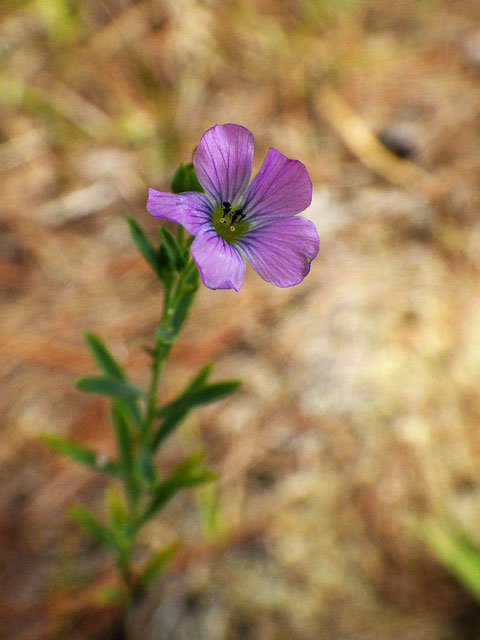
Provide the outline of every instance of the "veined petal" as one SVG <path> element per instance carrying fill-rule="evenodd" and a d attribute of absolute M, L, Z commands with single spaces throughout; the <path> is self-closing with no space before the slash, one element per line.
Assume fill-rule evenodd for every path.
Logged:
<path fill-rule="evenodd" d="M 248 189 L 243 207 L 249 218 L 265 215 L 275 214 L 280 216 L 293 215 L 302 211 L 310 205 L 312 197 L 312 184 L 304 164 L 297 160 L 288 158 L 274 148 L 270 148 L 260 169 L 253 179 Z"/>
<path fill-rule="evenodd" d="M 192 256 L 199 270 L 204 285 L 212 289 L 232 289 L 239 290 L 243 282 L 245 271 L 245 264 L 237 249 L 218 236 L 212 226 L 198 234 L 192 244 L 191 249 Z"/>
<path fill-rule="evenodd" d="M 147 211 L 156 218 L 169 220 L 177 223 L 183 226 L 186 230 L 192 234 L 197 233 L 203 225 L 211 220 L 213 211 L 212 205 L 208 198 L 203 194 L 198 192 L 187 192 L 175 194 L 156 191 L 150 187 L 147 204 Z"/>
<path fill-rule="evenodd" d="M 193 162 L 196 174 L 201 185 L 216 203 L 228 202 L 232 204 L 237 203 L 243 196 L 247 188 L 252 168 L 254 145 L 254 139 L 252 133 L 243 126 L 234 124 L 225 124 L 223 125 L 216 125 L 205 132 L 193 156 Z"/>
<path fill-rule="evenodd" d="M 239 239 L 236 245 L 241 253 L 248 261 L 256 272 L 266 281 L 280 287 L 289 287 L 300 283 L 310 271 L 310 263 L 317 255 L 319 248 L 319 239 L 315 226 L 311 221 L 299 216 L 272 216 L 263 220 Z"/>

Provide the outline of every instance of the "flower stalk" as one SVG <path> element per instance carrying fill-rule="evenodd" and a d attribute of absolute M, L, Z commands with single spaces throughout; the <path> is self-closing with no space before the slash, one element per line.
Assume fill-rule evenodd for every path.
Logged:
<path fill-rule="evenodd" d="M 88 535 L 112 554 L 120 578 L 119 601 L 126 605 L 138 598 L 167 566 L 178 545 L 170 542 L 139 560 L 138 534 L 179 491 L 212 480 L 215 475 L 204 466 L 202 454 L 197 452 L 184 458 L 170 474 L 165 475 L 160 472 L 156 459 L 159 447 L 179 426 L 194 407 L 225 397 L 237 389 L 240 383 L 234 380 L 211 384 L 208 379 L 212 367 L 204 367 L 175 399 L 163 404 L 159 402 L 162 372 L 171 349 L 183 326 L 199 286 L 199 272 L 190 254 L 191 240 L 184 237 L 183 229 L 179 227 L 176 237 L 163 227 L 159 228 L 160 244 L 156 247 L 134 218 L 126 217 L 135 244 L 163 286 L 163 307 L 160 321 L 155 333 L 152 347 L 146 348 L 151 357 L 150 383 L 146 392 L 134 385 L 102 340 L 92 332 L 87 332 L 86 341 L 100 371 L 100 376 L 83 378 L 77 381 L 77 387 L 87 392 L 101 394 L 110 398 L 113 431 L 115 436 L 117 453 L 114 460 L 106 460 L 96 452 L 67 438 L 49 434 L 43 436 L 43 441 L 58 452 L 95 471 L 110 476 L 113 481 L 106 491 L 106 517 L 102 520 L 79 504 L 69 509 L 72 516 Z M 181 167 L 173 182 L 182 189 L 194 179 L 192 168 Z"/>

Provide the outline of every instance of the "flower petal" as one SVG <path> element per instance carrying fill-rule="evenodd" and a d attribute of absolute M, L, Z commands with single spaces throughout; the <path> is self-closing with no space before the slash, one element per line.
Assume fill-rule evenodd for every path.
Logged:
<path fill-rule="evenodd" d="M 212 289 L 232 289 L 239 290 L 243 282 L 245 271 L 245 264 L 237 249 L 218 236 L 215 230 L 211 227 L 197 235 L 191 247 L 192 256 L 199 270 L 204 285 Z"/>
<path fill-rule="evenodd" d="M 243 126 L 234 124 L 226 124 L 222 125 L 216 125 L 205 132 L 193 156 L 193 163 L 199 182 L 207 193 L 218 203 L 226 201 L 232 204 L 242 198 L 247 188 L 251 173 L 253 157 L 254 141 L 252 133 Z"/>
<path fill-rule="evenodd" d="M 281 216 L 293 215 L 302 211 L 310 205 L 312 197 L 312 184 L 305 166 L 300 161 L 288 158 L 275 149 L 270 148 L 264 161 L 259 171 L 255 176 L 248 189 L 244 203 L 244 210 L 249 218 L 264 215 L 276 214 Z"/>
<path fill-rule="evenodd" d="M 237 246 L 242 255 L 246 258 L 253 268 L 264 280 L 280 287 L 289 287 L 300 283 L 310 271 L 310 263 L 317 255 L 319 248 L 319 239 L 315 226 L 311 221 L 299 216 L 273 216 L 261 220 L 261 224 L 257 225 L 238 240 Z"/>
<path fill-rule="evenodd" d="M 147 209 L 151 215 L 157 218 L 169 220 L 180 224 L 192 234 L 197 233 L 203 225 L 211 220 L 213 208 L 211 203 L 207 197 L 203 194 L 198 192 L 187 192 L 175 194 L 170 193 L 160 192 L 150 188 L 148 194 Z"/>

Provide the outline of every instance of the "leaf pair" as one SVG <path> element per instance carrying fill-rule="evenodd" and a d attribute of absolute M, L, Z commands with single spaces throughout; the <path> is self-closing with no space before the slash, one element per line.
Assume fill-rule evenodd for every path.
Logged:
<path fill-rule="evenodd" d="M 132 466 L 132 449 L 133 445 L 127 418 L 130 418 L 137 428 L 141 427 L 142 421 L 137 399 L 145 395 L 142 391 L 130 383 L 122 369 L 100 338 L 91 332 L 86 332 L 86 338 L 87 344 L 94 357 L 97 364 L 103 375 L 98 377 L 87 377 L 79 379 L 76 383 L 78 388 L 85 391 L 110 396 L 113 400 L 113 422 L 117 439 L 118 461 L 106 460 L 96 452 L 67 438 L 51 434 L 42 435 L 42 441 L 56 451 L 83 465 L 96 471 L 113 475 L 121 475 L 125 480 L 127 490 L 131 498 L 135 497 L 136 490 L 134 486 Z"/>

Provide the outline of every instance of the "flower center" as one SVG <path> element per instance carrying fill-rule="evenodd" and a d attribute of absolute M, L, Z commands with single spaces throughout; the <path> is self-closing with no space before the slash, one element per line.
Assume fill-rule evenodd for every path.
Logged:
<path fill-rule="evenodd" d="M 221 206 L 217 205 L 214 210 L 212 222 L 217 234 L 232 245 L 236 239 L 246 232 L 250 225 L 245 218 L 246 217 L 241 208 L 234 209 L 230 202 L 223 202 Z"/>

